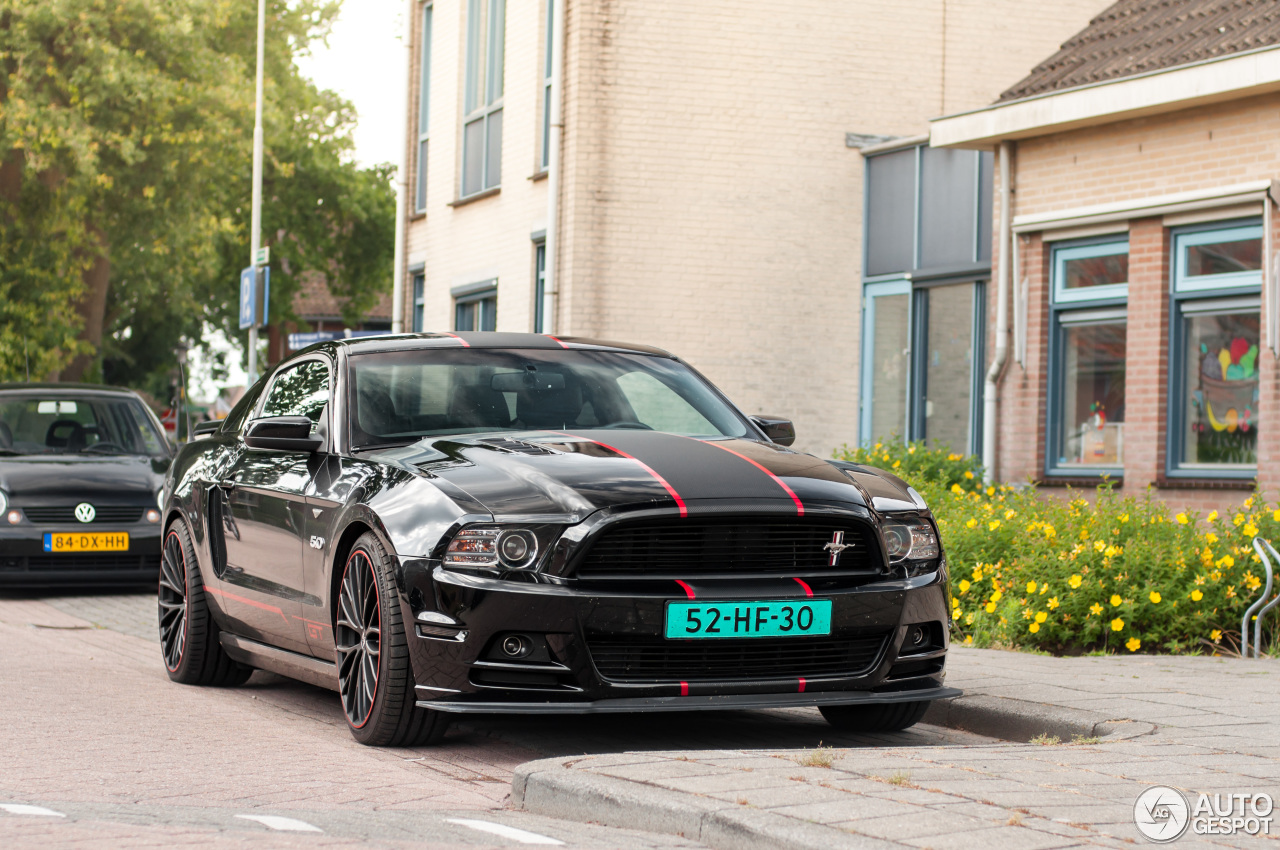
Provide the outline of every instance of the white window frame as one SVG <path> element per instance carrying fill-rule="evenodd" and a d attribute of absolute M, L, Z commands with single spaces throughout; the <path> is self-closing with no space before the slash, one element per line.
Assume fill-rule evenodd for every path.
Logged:
<path fill-rule="evenodd" d="M 1174 289 L 1176 293 L 1198 292 L 1240 287 L 1261 286 L 1263 274 L 1262 269 L 1214 275 L 1190 276 L 1185 273 L 1188 247 L 1227 241 L 1246 241 L 1253 238 L 1263 242 L 1263 225 L 1259 223 L 1222 227 L 1211 227 L 1176 234 L 1174 238 L 1175 246 L 1175 264 Z"/>
<path fill-rule="evenodd" d="M 501 183 L 501 159 L 505 50 L 505 18 L 506 0 L 467 0 L 466 52 L 461 133 L 462 154 L 461 197 L 467 197 L 498 188 Z M 479 166 L 479 186 L 468 185 L 470 151 L 467 144 L 467 128 L 482 121 L 481 162 Z M 497 162 L 497 169 L 490 169 L 490 162 Z"/>
<path fill-rule="evenodd" d="M 421 36 L 419 76 L 418 127 L 416 155 L 415 198 L 414 210 L 418 213 L 425 212 L 427 204 L 427 173 L 429 138 L 429 113 L 433 15 L 433 3 L 427 2 L 421 8 Z"/>
<path fill-rule="evenodd" d="M 1069 260 L 1129 254 L 1130 248 L 1128 234 L 1121 237 L 1082 245 L 1053 247 L 1053 282 L 1054 302 L 1059 305 L 1082 302 L 1092 302 L 1111 299 L 1128 299 L 1128 282 L 1075 289 L 1067 289 L 1065 282 L 1065 265 Z M 1115 250 L 1123 245 L 1123 251 Z"/>

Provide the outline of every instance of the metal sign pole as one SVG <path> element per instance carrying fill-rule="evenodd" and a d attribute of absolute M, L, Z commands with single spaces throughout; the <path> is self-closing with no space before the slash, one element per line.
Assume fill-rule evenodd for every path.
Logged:
<path fill-rule="evenodd" d="M 264 54 L 266 0 L 258 0 L 256 91 L 255 122 L 253 142 L 251 240 L 250 266 L 255 268 L 261 241 L 261 219 L 264 139 L 263 132 Z M 250 386 L 257 381 L 258 327 L 265 322 L 266 316 L 254 316 L 255 320 L 249 329 L 248 353 L 246 369 Z"/>

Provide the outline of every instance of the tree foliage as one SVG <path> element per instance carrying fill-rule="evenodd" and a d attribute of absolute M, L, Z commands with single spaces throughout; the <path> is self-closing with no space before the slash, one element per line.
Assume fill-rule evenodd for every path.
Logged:
<path fill-rule="evenodd" d="M 199 339 L 204 323 L 235 329 L 238 271 L 248 260 L 257 4 L 232 0 L 0 0 L 0 380 L 22 377 L 29 356 L 33 376 L 49 374 L 146 386 L 168 370 L 180 339 Z M 263 241 L 273 248 L 271 321 L 288 320 L 301 273 L 322 270 L 336 294 L 348 296 L 352 321 L 371 304 L 390 279 L 394 209 L 388 166 L 362 170 L 353 163 L 350 131 L 356 117 L 350 104 L 301 77 L 293 58 L 326 35 L 339 7 L 335 0 L 268 0 Z"/>

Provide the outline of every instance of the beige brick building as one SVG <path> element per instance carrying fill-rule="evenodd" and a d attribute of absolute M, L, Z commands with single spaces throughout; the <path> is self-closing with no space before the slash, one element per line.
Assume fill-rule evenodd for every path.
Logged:
<path fill-rule="evenodd" d="M 994 215 L 996 265 L 1008 268 L 1008 359 L 1000 377 L 990 464 L 1000 480 L 1037 480 L 1044 486 L 1095 486 L 1103 474 L 1120 483 L 1121 492 L 1141 493 L 1147 487 L 1180 504 L 1221 507 L 1238 502 L 1256 483 L 1273 499 L 1280 486 L 1280 430 L 1275 424 L 1280 395 L 1280 259 L 1275 212 L 1280 152 L 1280 5 L 1232 0 L 1119 0 L 991 106 L 933 121 L 931 134 L 934 147 L 998 151 L 1010 173 L 1008 240 L 1001 239 L 998 201 Z M 996 348 L 999 319 L 993 305 L 988 317 L 988 347 Z"/>
<path fill-rule="evenodd" d="M 1031 4 L 1020 0 L 869 0 L 784 3 L 567 0 L 563 11 L 547 7 L 548 0 L 434 0 L 418 7 L 410 101 L 410 193 L 404 310 L 406 329 L 532 331 L 643 342 L 673 350 L 707 375 L 748 411 L 786 415 L 796 420 L 800 447 L 822 453 L 859 438 L 864 159 L 855 146 L 877 138 L 919 136 L 930 117 L 985 105 L 1099 10 L 1099 0 Z M 563 140 L 558 170 L 555 227 L 548 220 L 548 113 L 554 12 L 563 12 Z M 555 237 L 553 288 L 539 297 L 540 263 L 549 229 Z M 976 257 L 970 277 L 986 277 Z"/>

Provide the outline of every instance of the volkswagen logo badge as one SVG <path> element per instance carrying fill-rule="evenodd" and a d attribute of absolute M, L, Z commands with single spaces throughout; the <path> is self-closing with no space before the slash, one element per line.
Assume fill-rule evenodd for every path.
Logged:
<path fill-rule="evenodd" d="M 81 503 L 75 507 L 74 511 L 76 519 L 83 523 L 90 523 L 94 521 L 96 514 L 94 506 L 86 502 L 87 503 Z"/>

